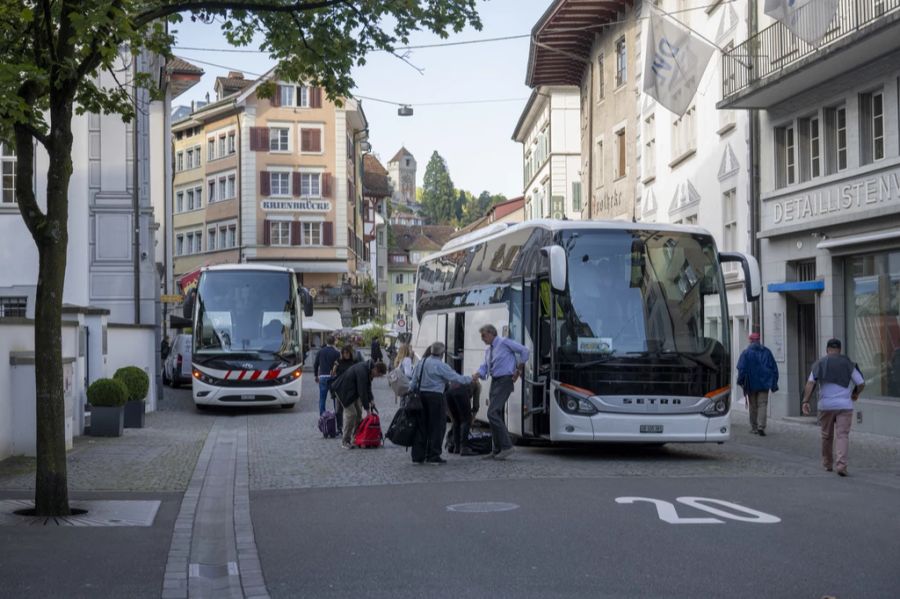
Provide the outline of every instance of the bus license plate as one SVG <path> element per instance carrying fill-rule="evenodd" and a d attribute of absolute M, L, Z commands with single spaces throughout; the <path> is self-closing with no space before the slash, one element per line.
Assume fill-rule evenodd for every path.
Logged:
<path fill-rule="evenodd" d="M 241 400 L 251 400 L 251 401 L 255 399 L 255 395 L 241 395 Z"/>
<path fill-rule="evenodd" d="M 653 433 L 658 434 L 663 433 L 663 425 L 640 425 L 640 433 Z"/>

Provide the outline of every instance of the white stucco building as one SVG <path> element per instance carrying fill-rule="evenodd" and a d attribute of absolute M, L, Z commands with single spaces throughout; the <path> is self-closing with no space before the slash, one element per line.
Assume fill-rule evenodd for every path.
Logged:
<path fill-rule="evenodd" d="M 191 86 L 203 72 L 181 60 L 165 65 L 159 57 L 144 52 L 135 57 L 137 68 L 152 73 L 167 72 L 165 100 L 151 103 L 148 90 L 137 90 L 137 119 L 127 124 L 117 115 L 84 114 L 73 117 L 73 170 L 68 191 L 69 205 L 67 265 L 64 293 L 63 355 L 68 435 L 84 432 L 85 385 L 129 364 L 143 368 L 150 375 L 149 409 L 155 409 L 159 389 L 160 275 L 157 264 L 165 255 L 164 213 L 155 213 L 166 204 L 171 149 L 167 125 L 171 99 Z M 0 423 L 0 458 L 10 454 L 33 454 L 34 387 L 33 326 L 38 268 L 38 251 L 20 215 L 12 187 L 8 188 L 6 175 L 0 209 L 0 261 L 16 267 L 0 269 Z M 42 209 L 46 207 L 48 155 L 38 146 L 35 159 L 35 194 Z M 2 147 L 4 173 L 15 170 L 15 160 L 10 148 Z M 100 84 L 109 87 L 117 85 L 111 75 L 103 74 Z"/>
<path fill-rule="evenodd" d="M 539 86 L 533 90 L 514 130 L 512 140 L 523 144 L 523 181 L 524 211 L 526 219 L 545 218 L 557 218 L 580 219 L 582 212 L 581 169 L 580 97 L 578 88 L 573 86 Z"/>
<path fill-rule="evenodd" d="M 751 180 L 749 115 L 746 111 L 718 110 L 716 105 L 721 98 L 722 76 L 722 54 L 717 51 L 713 55 L 700 81 L 699 88 L 684 116 L 675 115 L 641 91 L 639 98 L 636 149 L 639 208 L 637 219 L 651 222 L 698 225 L 713 233 L 720 251 L 737 251 L 751 253 L 750 232 L 750 216 Z M 721 3 L 710 9 L 679 12 L 675 18 L 723 48 L 731 48 L 747 35 L 747 0 L 737 0 L 729 3 Z M 748 333 L 759 327 L 752 323 L 752 307 L 744 298 L 743 275 L 736 263 L 723 264 L 728 291 L 729 322 L 725 323 L 713 316 L 706 326 L 726 326 L 730 329 L 731 351 L 735 361 L 747 344 Z M 638 55 L 634 58 L 641 72 L 645 61 L 645 43 L 637 43 Z M 676 0 L 666 0 L 659 5 L 661 10 L 675 11 L 684 4 Z M 640 38 L 648 36 L 649 20 L 644 20 Z M 733 399 L 738 399 L 741 393 L 735 385 Z"/>

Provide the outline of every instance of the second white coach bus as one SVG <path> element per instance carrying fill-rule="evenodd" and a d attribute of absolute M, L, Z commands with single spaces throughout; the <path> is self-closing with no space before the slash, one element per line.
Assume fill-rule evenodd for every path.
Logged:
<path fill-rule="evenodd" d="M 485 348 L 478 331 L 486 323 L 528 347 L 532 353 L 508 403 L 506 416 L 511 435 L 521 440 L 538 439 L 562 442 L 722 442 L 730 437 L 731 362 L 726 294 L 721 262 L 733 261 L 742 263 L 747 300 L 757 300 L 760 286 L 758 265 L 751 256 L 718 253 L 711 233 L 697 227 L 618 222 L 536 220 L 512 226 L 501 225 L 454 240 L 419 265 L 412 341 L 418 356 L 435 340 L 446 342 L 448 362 L 461 373 L 472 373 L 484 362 Z M 490 381 L 484 382 L 478 419 L 485 420 Z"/>
<path fill-rule="evenodd" d="M 239 264 L 204 267 L 201 273 L 195 298 L 189 299 L 188 309 L 193 315 L 192 388 L 195 405 L 201 409 L 211 405 L 278 405 L 289 410 L 300 398 L 303 356 L 301 343 L 302 321 L 301 312 L 312 316 L 312 301 L 305 289 L 298 288 L 293 270 L 276 266 Z"/>

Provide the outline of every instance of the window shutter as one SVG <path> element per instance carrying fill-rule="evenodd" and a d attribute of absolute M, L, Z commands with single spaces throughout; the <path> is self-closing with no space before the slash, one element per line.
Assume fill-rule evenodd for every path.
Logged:
<path fill-rule="evenodd" d="M 310 104 L 311 108 L 322 108 L 322 89 L 318 87 L 315 87 L 310 90 L 311 97 L 310 100 Z"/>
<path fill-rule="evenodd" d="M 321 135 L 322 131 L 319 129 L 309 129 L 310 141 L 310 146 L 308 151 L 315 152 L 322 152 L 322 146 Z"/>
<path fill-rule="evenodd" d="M 279 107 L 281 102 L 281 94 L 282 86 L 275 85 L 275 92 L 270 101 L 272 107 Z"/>
<path fill-rule="evenodd" d="M 301 152 L 310 151 L 310 138 L 309 136 L 310 130 L 301 128 L 301 146 L 300 148 Z"/>
<path fill-rule="evenodd" d="M 260 171 L 260 196 L 267 196 L 271 195 L 271 183 L 270 176 L 268 171 Z"/>
<path fill-rule="evenodd" d="M 267 127 L 250 127 L 250 147 L 251 151 L 269 151 L 269 131 Z"/>
<path fill-rule="evenodd" d="M 270 222 L 267 218 L 263 222 L 263 245 L 270 245 L 270 235 L 271 231 Z"/>
<path fill-rule="evenodd" d="M 298 197 L 301 195 L 301 173 L 297 172 L 292 173 L 292 178 L 293 196 Z"/>
<path fill-rule="evenodd" d="M 296 246 L 301 245 L 301 221 L 291 221 L 291 245 Z"/>
<path fill-rule="evenodd" d="M 322 244 L 326 246 L 334 246 L 334 241 L 333 222 L 324 222 L 322 225 Z"/>
<path fill-rule="evenodd" d="M 326 172 L 322 176 L 322 192 L 321 190 L 322 197 L 330 198 L 332 197 L 331 184 L 331 174 Z"/>

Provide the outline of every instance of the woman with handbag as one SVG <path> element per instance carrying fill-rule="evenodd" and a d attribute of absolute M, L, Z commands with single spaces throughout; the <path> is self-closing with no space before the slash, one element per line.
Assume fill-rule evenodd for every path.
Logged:
<path fill-rule="evenodd" d="M 445 403 L 444 392 L 448 384 L 462 385 L 471 383 L 471 377 L 458 374 L 442 359 L 446 346 L 440 342 L 434 342 L 417 366 L 413 376 L 414 382 L 411 389 L 413 393 L 417 392 L 421 399 L 422 407 L 419 430 L 411 450 L 413 463 L 443 464 L 447 462 L 441 457 L 443 440 L 446 428 L 446 418 L 447 412 Z"/>

